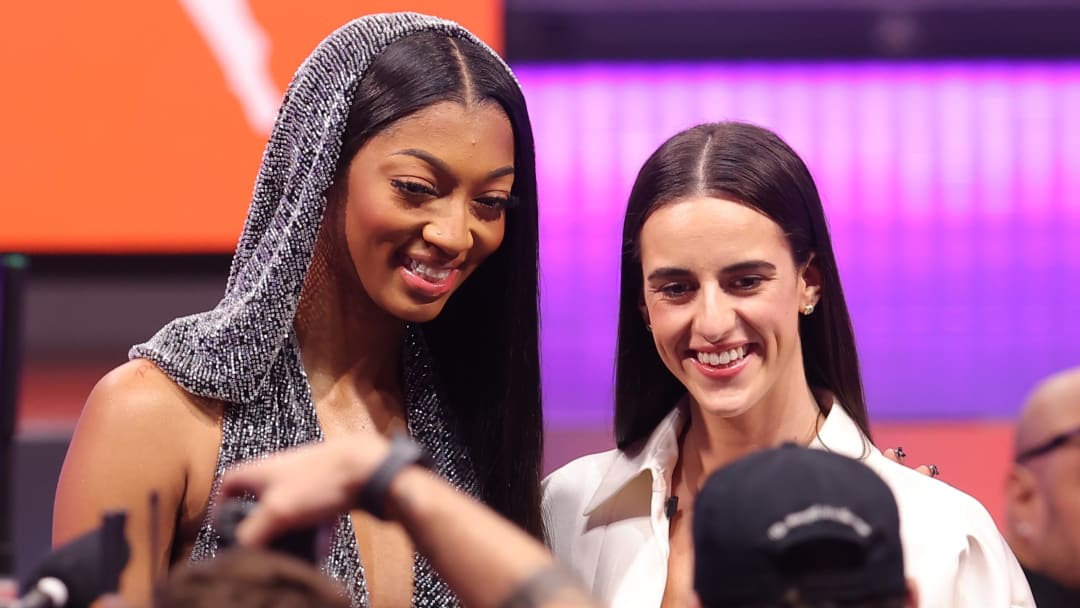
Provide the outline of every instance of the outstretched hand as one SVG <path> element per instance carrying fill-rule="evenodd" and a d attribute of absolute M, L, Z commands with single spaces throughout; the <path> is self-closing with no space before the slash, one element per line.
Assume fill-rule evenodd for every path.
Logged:
<path fill-rule="evenodd" d="M 885 457 L 897 463 L 906 465 L 905 461 L 906 455 L 902 447 L 890 448 L 883 450 Z M 912 468 L 918 472 L 930 477 L 938 477 L 940 472 L 937 466 L 933 464 L 927 465 L 920 465 Z"/>
<path fill-rule="evenodd" d="M 330 521 L 338 514 L 355 506 L 359 489 L 387 454 L 389 445 L 385 438 L 377 435 L 365 435 L 362 440 L 341 438 L 304 446 L 279 453 L 262 460 L 245 463 L 228 472 L 223 478 L 221 492 L 227 498 L 251 493 L 257 497 L 257 504 L 236 529 L 236 540 L 243 546 L 264 546 L 275 537 L 289 530 Z"/>

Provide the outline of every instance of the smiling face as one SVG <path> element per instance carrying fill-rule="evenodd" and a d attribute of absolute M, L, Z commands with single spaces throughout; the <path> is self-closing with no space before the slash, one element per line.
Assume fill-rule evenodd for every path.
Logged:
<path fill-rule="evenodd" d="M 400 319 L 417 322 L 429 321 L 439 315 L 451 293 L 502 243 L 506 225 L 506 207 L 514 180 L 514 138 L 510 121 L 498 105 L 489 103 L 464 105 L 454 102 L 440 102 L 401 120 L 366 142 L 352 159 L 348 169 L 342 223 L 347 252 L 364 291 L 379 308 Z"/>
<path fill-rule="evenodd" d="M 812 266 L 797 267 L 780 226 L 753 208 L 733 201 L 706 197 L 694 197 L 658 207 L 645 222 L 639 237 L 643 278 L 643 312 L 664 365 L 687 389 L 693 401 L 705 412 L 725 417 L 738 416 L 763 401 L 804 399 L 807 391 L 799 335 L 799 314 L 808 304 L 816 304 L 821 290 Z"/>

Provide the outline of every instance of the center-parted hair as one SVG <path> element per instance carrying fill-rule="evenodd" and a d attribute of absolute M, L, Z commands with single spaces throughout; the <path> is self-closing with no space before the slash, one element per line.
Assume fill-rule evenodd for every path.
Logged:
<path fill-rule="evenodd" d="M 830 390 L 866 435 L 870 436 L 854 336 L 820 197 L 806 165 L 784 141 L 767 129 L 739 122 L 702 124 L 673 136 L 651 155 L 638 174 L 629 199 L 623 225 L 619 311 L 615 379 L 615 439 L 622 449 L 648 436 L 686 391 L 661 360 L 639 310 L 643 291 L 640 237 L 645 220 L 658 208 L 690 197 L 706 196 L 730 199 L 753 208 L 777 223 L 785 235 L 797 267 L 811 260 L 822 276 L 822 296 L 814 314 L 800 317 L 799 328 L 805 372 L 809 385 Z"/>
<path fill-rule="evenodd" d="M 535 536 L 542 536 L 539 487 L 542 450 L 542 426 L 538 326 L 538 226 L 534 142 L 524 98 L 511 73 L 489 52 L 471 41 L 435 32 L 422 32 L 399 39 L 378 56 L 358 86 L 355 101 L 350 109 L 335 181 L 344 181 L 351 160 L 365 143 L 398 121 L 435 104 L 448 101 L 464 104 L 495 104 L 508 116 L 514 135 L 514 180 L 510 196 L 518 203 L 506 210 L 506 231 L 501 246 L 488 257 L 450 298 L 439 316 L 422 327 L 435 363 L 441 390 L 454 413 L 457 430 L 469 449 L 485 502 Z"/>

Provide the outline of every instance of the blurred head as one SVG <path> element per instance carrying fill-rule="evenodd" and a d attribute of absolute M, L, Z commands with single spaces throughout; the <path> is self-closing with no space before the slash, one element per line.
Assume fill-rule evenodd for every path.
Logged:
<path fill-rule="evenodd" d="M 624 220 L 616 378 L 616 439 L 621 448 L 647 436 L 686 391 L 705 411 L 728 417 L 741 414 L 767 398 L 781 398 L 810 386 L 830 390 L 867 435 L 868 427 L 853 334 L 821 202 L 808 169 L 794 151 L 770 131 L 740 122 L 698 125 L 669 139 L 644 163 L 632 190 Z"/>
<path fill-rule="evenodd" d="M 485 502 L 534 534 L 540 534 L 539 479 L 542 447 L 538 342 L 538 228 L 534 144 L 525 102 L 515 78 L 497 56 L 473 41 L 436 32 L 413 33 L 389 45 L 372 63 L 359 82 L 349 114 L 318 247 L 338 288 L 360 288 L 362 299 L 393 318 L 420 323 L 440 380 L 440 398 L 454 410 L 455 425 L 470 451 Z"/>
<path fill-rule="evenodd" d="M 286 555 L 262 550 L 229 549 L 214 559 L 176 568 L 155 595 L 154 608 L 216 608 L 226 606 L 237 608 L 305 608 L 347 608 L 350 604 L 344 590 L 311 565 Z"/>
<path fill-rule="evenodd" d="M 1042 573 L 1066 586 L 1080 590 L 1080 451 L 1080 367 L 1050 377 L 1040 384 L 1028 398 L 1016 426 L 1014 464 L 1006 482 L 1007 534 L 1010 544 L 1020 561 L 1027 567 Z"/>
<path fill-rule="evenodd" d="M 913 592 L 905 578 L 898 506 L 890 489 L 880 477 L 862 463 L 842 455 L 787 444 L 777 448 L 762 450 L 734 462 L 710 474 L 695 501 L 693 521 L 694 561 L 694 589 L 702 606 L 709 608 L 822 607 L 913 607 Z"/>

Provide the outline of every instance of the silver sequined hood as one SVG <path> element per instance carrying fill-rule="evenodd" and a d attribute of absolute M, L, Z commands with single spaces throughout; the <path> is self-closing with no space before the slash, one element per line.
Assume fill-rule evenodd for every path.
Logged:
<path fill-rule="evenodd" d="M 276 357 L 289 336 L 326 203 L 326 194 L 338 163 L 346 122 L 357 85 L 372 62 L 388 45 L 405 36 L 422 31 L 436 31 L 471 40 L 498 57 L 492 50 L 457 23 L 414 13 L 393 13 L 367 16 L 351 21 L 328 36 L 300 66 L 287 90 L 264 154 L 244 228 L 233 260 L 224 298 L 213 310 L 173 320 L 148 341 L 132 348 L 128 356 L 151 359 L 184 389 L 199 396 L 234 403 L 248 403 L 258 395 Z"/>

